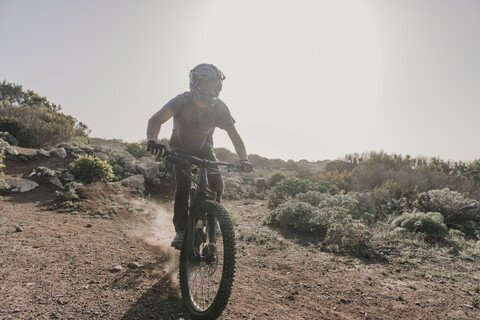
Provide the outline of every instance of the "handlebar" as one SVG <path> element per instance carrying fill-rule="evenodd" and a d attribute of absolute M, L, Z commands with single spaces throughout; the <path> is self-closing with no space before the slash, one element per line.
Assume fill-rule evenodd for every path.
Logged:
<path fill-rule="evenodd" d="M 240 166 L 238 164 L 234 164 L 226 162 L 218 161 L 213 161 L 192 156 L 179 153 L 175 151 L 168 151 L 165 156 L 167 160 L 173 163 L 180 161 L 186 161 L 192 164 L 205 167 L 209 166 L 216 165 L 227 167 L 229 172 L 232 171 L 239 170 Z"/>

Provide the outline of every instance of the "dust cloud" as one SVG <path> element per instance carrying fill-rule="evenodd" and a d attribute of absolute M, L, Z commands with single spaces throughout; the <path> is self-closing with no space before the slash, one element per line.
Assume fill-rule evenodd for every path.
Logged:
<path fill-rule="evenodd" d="M 175 249 L 170 246 L 170 244 L 175 234 L 174 226 L 172 221 L 173 217 L 173 203 L 163 203 L 146 199 L 132 202 L 132 205 L 136 210 L 138 218 L 138 224 L 134 229 L 132 236 L 139 238 L 148 245 L 159 251 L 159 253 L 172 259 L 177 253 Z"/>

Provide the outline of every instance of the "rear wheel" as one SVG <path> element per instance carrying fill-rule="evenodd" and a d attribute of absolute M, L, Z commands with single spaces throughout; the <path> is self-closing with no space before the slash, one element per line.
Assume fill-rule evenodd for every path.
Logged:
<path fill-rule="evenodd" d="M 233 227 L 227 211 L 217 202 L 208 200 L 201 203 L 195 211 L 195 230 L 194 234 L 195 240 L 194 251 L 201 257 L 201 261 L 188 259 L 188 246 L 190 242 L 188 237 L 184 240 L 180 254 L 180 287 L 185 307 L 194 319 L 215 319 L 220 316 L 228 302 L 233 284 L 235 268 L 235 241 Z M 188 236 L 193 233 L 187 232 Z"/>

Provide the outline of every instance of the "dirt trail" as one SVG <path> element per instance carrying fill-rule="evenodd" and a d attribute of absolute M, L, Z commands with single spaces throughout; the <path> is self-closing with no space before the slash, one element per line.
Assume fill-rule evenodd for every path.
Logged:
<path fill-rule="evenodd" d="M 171 225 L 172 200 L 151 201 L 132 196 L 115 195 L 95 189 L 87 196 L 96 207 L 111 206 L 112 201 L 123 202 L 112 219 L 95 218 L 85 215 L 73 215 L 51 211 L 48 206 L 54 195 L 51 191 L 40 188 L 24 194 L 4 193 L 0 208 L 0 319 L 190 319 L 183 311 L 178 289 L 177 272 L 178 253 L 168 246 L 174 231 Z M 479 259 L 467 259 L 448 255 L 407 258 L 400 256 L 388 257 L 390 262 L 363 261 L 357 258 L 326 253 L 300 239 L 298 235 L 286 234 L 263 225 L 263 219 L 268 212 L 265 201 L 230 201 L 225 204 L 235 223 L 237 246 L 237 272 L 231 299 L 221 319 L 480 319 L 480 310 L 472 305 L 472 292 L 479 283 L 480 269 Z"/>

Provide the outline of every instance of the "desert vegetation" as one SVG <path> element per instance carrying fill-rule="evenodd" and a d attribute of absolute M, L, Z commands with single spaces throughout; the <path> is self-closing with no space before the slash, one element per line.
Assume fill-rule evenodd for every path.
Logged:
<path fill-rule="evenodd" d="M 266 224 L 291 232 L 296 232 L 309 235 L 327 250 L 365 255 L 377 255 L 386 244 L 395 247 L 406 242 L 420 239 L 429 245 L 454 247 L 458 249 L 478 247 L 480 236 L 480 161 L 446 161 L 439 158 L 414 157 L 380 152 L 348 154 L 342 159 L 317 162 L 269 159 L 253 154 L 248 156 L 255 167 L 254 173 L 241 175 L 226 173 L 224 198 L 228 200 L 253 199 L 268 200 L 269 213 L 265 218 Z M 63 152 L 67 150 L 72 158 L 68 169 L 51 173 L 49 179 L 58 176 L 62 190 L 59 195 L 63 202 L 71 203 L 77 200 L 75 190 L 83 185 L 99 181 L 106 183 L 132 183 L 146 193 L 158 191 L 158 186 L 174 179 L 171 166 L 162 159 L 156 159 L 147 152 L 144 141 L 129 143 L 116 139 L 90 138 L 87 126 L 73 118 L 61 112 L 61 107 L 30 90 L 24 90 L 21 86 L 3 81 L 0 85 L 0 142 L 3 150 L 16 145 L 23 147 L 42 147 L 45 152 Z M 219 160 L 237 163 L 238 157 L 227 149 L 218 147 L 215 151 Z M 49 176 L 43 172 L 37 175 Z"/>

